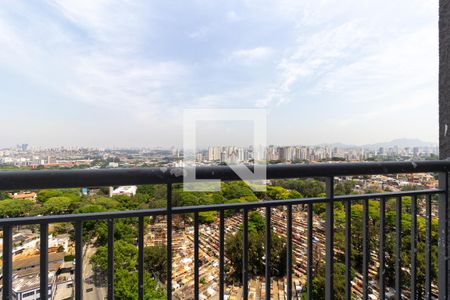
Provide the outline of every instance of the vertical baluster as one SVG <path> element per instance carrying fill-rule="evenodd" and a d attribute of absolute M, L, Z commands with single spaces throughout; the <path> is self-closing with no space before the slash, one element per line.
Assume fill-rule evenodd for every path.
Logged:
<path fill-rule="evenodd" d="M 242 276 L 243 276 L 242 280 L 243 284 L 243 299 L 246 300 L 248 299 L 248 211 L 245 207 L 243 213 L 243 271 Z"/>
<path fill-rule="evenodd" d="M 138 298 L 139 300 L 143 300 L 144 298 L 144 219 L 143 217 L 139 217 L 138 230 Z"/>
<path fill-rule="evenodd" d="M 167 187 L 167 219 L 166 217 L 167 223 L 167 292 L 167 299 L 170 300 L 172 299 L 172 184 L 168 182 Z"/>
<path fill-rule="evenodd" d="M 310 300 L 312 299 L 312 292 L 313 270 L 313 205 L 312 203 L 308 203 L 308 219 L 307 224 L 308 228 L 307 253 L 307 299 Z"/>
<path fill-rule="evenodd" d="M 364 198 L 363 203 L 363 270 L 362 268 L 363 276 L 363 299 L 366 300 L 368 299 L 368 290 L 369 286 L 368 277 L 369 251 L 369 226 L 368 224 L 369 220 L 369 216 L 368 212 L 369 200 Z"/>
<path fill-rule="evenodd" d="M 76 221 L 75 224 L 75 300 L 81 300 L 83 297 L 83 272 L 82 268 L 83 264 L 83 245 L 82 238 L 83 232 L 82 221 Z"/>
<path fill-rule="evenodd" d="M 417 278 L 416 276 L 417 266 L 417 198 L 414 194 L 411 198 L 411 218 L 412 222 L 411 241 L 411 254 L 410 252 L 411 260 L 411 299 L 414 300 L 417 298 L 416 282 Z"/>
<path fill-rule="evenodd" d="M 426 230 L 425 253 L 425 299 L 430 299 L 431 297 L 431 280 L 432 282 L 431 275 L 431 223 L 432 219 L 431 212 L 431 195 L 427 195 L 426 198 Z"/>
<path fill-rule="evenodd" d="M 113 300 L 114 298 L 114 219 L 108 219 L 108 299 Z"/>
<path fill-rule="evenodd" d="M 326 195 L 328 199 L 326 206 L 326 263 L 325 270 L 326 274 L 325 291 L 325 299 L 334 299 L 333 276 L 334 250 L 334 177 L 330 177 L 326 179 Z"/>
<path fill-rule="evenodd" d="M 438 250 L 438 281 L 439 299 L 447 299 L 447 293 L 448 283 L 447 285 L 448 259 L 447 257 L 448 253 L 447 245 L 448 233 L 448 200 L 449 196 L 448 185 L 449 178 L 448 176 L 448 172 L 439 173 L 439 188 L 444 190 L 446 192 L 439 195 L 438 209 L 439 211 L 439 227 Z"/>
<path fill-rule="evenodd" d="M 347 300 L 351 300 L 351 244 L 351 201 L 349 200 L 345 202 L 345 225 L 346 229 L 345 240 L 346 247 L 345 248 L 345 261 L 346 269 L 345 273 L 346 279 L 345 287 L 346 291 L 346 298 Z"/>
<path fill-rule="evenodd" d="M 270 300 L 271 294 L 271 230 L 272 232 L 271 223 L 271 209 L 270 207 L 266 207 L 266 222 L 265 243 L 265 278 L 266 284 L 265 288 L 266 296 L 266 300 Z"/>
<path fill-rule="evenodd" d="M 401 264 L 402 240 L 402 198 L 397 196 L 396 203 L 396 251 L 395 272 L 396 276 L 395 277 L 395 288 L 396 292 L 395 299 L 401 300 L 401 279 L 402 275 Z"/>
<path fill-rule="evenodd" d="M 292 244 L 292 205 L 288 205 L 287 208 L 287 267 L 287 300 L 291 300 L 292 298 Z"/>
<path fill-rule="evenodd" d="M 195 212 L 194 215 L 194 299 L 197 300 L 199 299 L 199 217 L 198 212 Z"/>
<path fill-rule="evenodd" d="M 40 226 L 40 299 L 48 299 L 48 224 L 43 222 Z"/>
<path fill-rule="evenodd" d="M 220 213 L 220 256 L 219 269 L 220 267 L 219 274 L 219 292 L 220 296 L 219 300 L 223 300 L 224 298 L 224 274 L 225 254 L 224 248 L 225 234 L 225 224 L 224 210 L 221 210 Z"/>
<path fill-rule="evenodd" d="M 381 197 L 380 202 L 380 207 L 379 205 L 380 213 L 380 238 L 379 243 L 380 241 L 379 258 L 380 267 L 379 272 L 379 283 L 380 295 L 380 299 L 383 300 L 385 299 L 385 205 L 386 199 Z"/>
<path fill-rule="evenodd" d="M 2 298 L 6 300 L 12 300 L 12 272 L 13 268 L 12 263 L 13 263 L 12 258 L 12 250 L 13 245 L 12 238 L 12 228 L 8 225 L 3 225 L 3 257 L 2 255 L 3 262 L 2 271 L 3 279 Z"/>

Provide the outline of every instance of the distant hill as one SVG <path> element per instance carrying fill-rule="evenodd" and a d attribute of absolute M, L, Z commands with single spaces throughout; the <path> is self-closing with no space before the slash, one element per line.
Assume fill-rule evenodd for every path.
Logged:
<path fill-rule="evenodd" d="M 437 143 L 427 142 L 423 141 L 419 139 L 410 139 L 402 138 L 400 139 L 395 139 L 389 142 L 387 142 L 371 144 L 364 145 L 363 147 L 368 148 L 378 148 L 382 147 L 387 148 L 397 146 L 401 148 L 410 147 L 433 147 L 437 146 Z"/>
<path fill-rule="evenodd" d="M 354 148 L 359 147 L 361 146 L 347 144 L 341 143 L 322 143 L 322 144 L 315 145 L 318 146 L 323 147 L 327 147 L 334 148 L 332 147 L 343 148 Z"/>

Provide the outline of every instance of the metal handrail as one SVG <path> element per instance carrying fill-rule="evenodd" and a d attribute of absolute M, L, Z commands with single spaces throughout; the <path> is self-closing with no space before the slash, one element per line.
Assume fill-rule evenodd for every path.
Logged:
<path fill-rule="evenodd" d="M 240 180 L 239 176 L 228 166 L 201 166 L 194 168 L 190 167 L 184 168 L 169 168 L 165 167 L 155 168 L 96 169 L 80 170 L 45 170 L 23 171 L 0 171 L 0 190 L 33 189 L 56 188 L 85 187 L 131 185 L 179 183 L 183 182 L 184 174 L 195 172 L 196 179 L 218 179 L 226 181 Z M 328 177 L 387 174 L 434 172 L 450 172 L 450 160 L 441 160 L 439 161 L 380 162 L 354 163 L 332 163 L 277 165 L 270 165 L 266 167 L 266 179 L 280 179 L 314 177 Z M 236 168 L 247 168 L 254 170 L 252 166 L 240 166 Z M 257 164 L 255 168 L 261 168 Z"/>
<path fill-rule="evenodd" d="M 172 216 L 178 214 L 194 213 L 194 275 L 194 298 L 199 299 L 199 266 L 198 213 L 208 211 L 218 211 L 220 216 L 219 289 L 220 300 L 224 298 L 224 243 L 225 237 L 224 222 L 226 210 L 239 210 L 243 212 L 243 298 L 248 299 L 248 213 L 251 209 L 266 208 L 266 244 L 271 245 L 271 209 L 275 207 L 286 207 L 287 249 L 287 299 L 292 299 L 292 207 L 299 204 L 306 205 L 308 209 L 308 260 L 307 264 L 308 292 L 308 299 L 311 299 L 313 271 L 312 265 L 313 213 L 312 206 L 317 203 L 325 203 L 325 273 L 326 277 L 325 292 L 325 299 L 333 299 L 334 231 L 334 202 L 345 202 L 345 232 L 346 298 L 351 299 L 351 217 L 351 204 L 355 201 L 362 201 L 363 209 L 363 298 L 367 300 L 369 293 L 369 244 L 368 215 L 369 199 L 377 199 L 380 203 L 380 243 L 379 248 L 380 266 L 379 274 L 380 298 L 384 300 L 385 242 L 384 232 L 385 214 L 385 201 L 392 198 L 396 199 L 396 256 L 401 254 L 401 230 L 402 197 L 411 195 L 412 222 L 411 237 L 411 297 L 415 297 L 417 276 L 416 272 L 417 196 L 426 196 L 427 238 L 427 251 L 430 252 L 431 224 L 431 201 L 433 195 L 438 195 L 439 221 L 439 297 L 443 299 L 447 296 L 447 264 L 448 186 L 450 161 L 420 161 L 416 162 L 334 163 L 266 166 L 267 179 L 277 179 L 319 177 L 325 178 L 326 193 L 324 197 L 196 206 L 172 207 L 173 184 L 182 182 L 186 172 L 195 172 L 197 179 L 241 180 L 231 168 L 226 166 L 187 168 L 166 168 L 75 170 L 18 171 L 0 171 L 0 190 L 87 187 L 146 184 L 167 184 L 167 208 L 80 214 L 56 215 L 0 219 L 0 225 L 3 231 L 3 284 L 2 291 L 3 299 L 12 299 L 12 233 L 15 226 L 35 224 L 40 225 L 41 251 L 40 286 L 42 291 L 47 290 L 48 253 L 48 224 L 58 222 L 74 222 L 76 255 L 75 280 L 76 284 L 75 299 L 82 299 L 83 276 L 82 271 L 82 226 L 84 221 L 95 220 L 108 220 L 108 298 L 113 300 L 114 288 L 114 219 L 134 217 L 138 218 L 138 272 L 139 300 L 144 298 L 143 255 L 144 217 L 160 215 L 167 217 L 167 263 L 168 267 L 167 294 L 168 299 L 172 299 L 172 255 Z M 423 173 L 425 172 L 439 173 L 439 187 L 435 189 L 369 194 L 334 196 L 334 178 L 340 176 L 410 173 Z M 270 299 L 270 247 L 265 247 L 266 299 Z M 397 260 L 395 266 L 396 280 L 395 287 L 397 300 L 402 298 L 401 261 Z M 426 261 L 426 296 L 431 298 L 431 260 L 429 252 Z"/>

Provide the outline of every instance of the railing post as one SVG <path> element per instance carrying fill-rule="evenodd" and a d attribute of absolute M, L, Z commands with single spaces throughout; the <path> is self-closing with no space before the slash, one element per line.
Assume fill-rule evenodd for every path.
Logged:
<path fill-rule="evenodd" d="M 199 213 L 195 211 L 194 216 L 194 298 L 195 300 L 199 300 Z"/>
<path fill-rule="evenodd" d="M 310 300 L 312 299 L 312 291 L 313 283 L 312 285 L 313 277 L 313 205 L 312 203 L 308 203 L 308 231 L 307 236 L 308 234 L 307 243 L 307 299 Z"/>
<path fill-rule="evenodd" d="M 12 228 L 8 225 L 3 225 L 3 255 L 2 260 L 3 258 L 2 273 L 3 280 L 2 295 L 2 299 L 7 300 L 12 299 L 12 272 L 13 268 L 12 263 L 12 252 L 13 248 L 12 233 Z"/>
<path fill-rule="evenodd" d="M 334 178 L 329 176 L 326 180 L 326 195 L 327 199 L 326 210 L 326 224 L 325 222 L 326 230 L 326 256 L 325 260 L 326 264 L 325 269 L 326 274 L 325 275 L 326 280 L 325 287 L 325 299 L 329 300 L 334 298 L 333 275 L 334 251 Z"/>
<path fill-rule="evenodd" d="M 43 222 L 40 226 L 40 299 L 48 299 L 48 224 Z"/>
<path fill-rule="evenodd" d="M 220 241 L 219 260 L 219 300 L 224 300 L 225 292 L 224 288 L 225 270 L 225 244 L 224 246 L 225 240 L 225 214 L 224 210 L 221 210 L 220 213 L 220 234 L 219 232 L 220 238 L 219 236 Z"/>
<path fill-rule="evenodd" d="M 266 226 L 265 231 L 266 229 L 265 236 L 265 286 L 266 300 L 270 300 L 271 294 L 271 234 L 272 230 L 271 223 L 271 209 L 270 207 L 266 207 Z"/>
<path fill-rule="evenodd" d="M 247 300 L 248 298 L 248 249 L 249 245 L 248 234 L 248 209 L 244 207 L 243 214 L 243 257 L 242 261 L 243 265 L 242 278 L 242 282 L 243 286 L 242 291 L 242 299 Z"/>
<path fill-rule="evenodd" d="M 440 159 L 450 159 L 450 0 L 440 0 L 439 3 L 439 147 Z M 448 265 L 441 265 L 443 253 L 441 253 L 443 247 L 441 239 L 442 231 L 441 233 L 442 226 L 446 225 L 445 231 L 448 232 L 448 219 L 446 219 L 445 224 L 440 223 L 439 233 L 440 235 L 440 242 L 439 252 L 440 256 L 439 261 L 439 276 L 444 276 L 444 270 L 440 270 L 445 267 L 445 282 L 443 278 L 439 278 L 439 298 L 445 294 L 445 299 L 447 299 L 448 290 L 447 277 L 450 272 Z M 441 196 L 442 201 L 440 201 L 439 208 L 444 205 L 444 200 Z M 445 203 L 448 199 L 448 193 L 446 193 Z M 444 183 L 448 188 L 448 181 Z M 446 217 L 448 217 L 448 212 L 446 211 Z M 446 242 L 449 240 L 446 235 Z"/>
<path fill-rule="evenodd" d="M 108 247 L 107 246 L 108 256 L 107 261 L 108 267 L 108 277 L 107 296 L 109 300 L 114 300 L 114 271 L 115 273 L 114 266 L 114 219 L 108 219 L 107 223 L 108 229 L 108 243 L 107 241 Z"/>
<path fill-rule="evenodd" d="M 287 271 L 287 290 L 286 288 L 287 295 L 286 299 L 291 300 L 292 298 L 292 244 L 292 205 L 288 205 L 287 208 L 287 267 L 286 265 Z"/>
<path fill-rule="evenodd" d="M 445 193 L 439 195 L 438 209 L 439 211 L 439 224 L 438 247 L 438 277 L 439 299 L 447 299 L 448 289 L 447 281 L 448 273 L 448 259 L 447 257 L 448 253 L 447 249 L 448 245 L 448 199 L 449 193 L 448 189 L 449 185 L 449 177 L 447 172 L 442 172 L 444 173 L 439 173 L 439 188 L 445 190 Z"/>
<path fill-rule="evenodd" d="M 144 266 L 144 248 L 145 242 L 144 244 L 145 228 L 144 217 L 139 217 L 138 230 L 138 298 L 139 300 L 143 300 L 144 298 L 144 271 L 145 273 Z"/>
<path fill-rule="evenodd" d="M 75 224 L 75 300 L 83 300 L 83 273 L 82 269 L 83 263 L 83 239 L 82 241 L 83 235 L 83 225 L 82 221 L 76 221 Z"/>
<path fill-rule="evenodd" d="M 167 214 L 166 218 L 167 222 L 167 284 L 166 286 L 167 300 L 172 300 L 172 184 L 168 182 L 167 187 Z"/>

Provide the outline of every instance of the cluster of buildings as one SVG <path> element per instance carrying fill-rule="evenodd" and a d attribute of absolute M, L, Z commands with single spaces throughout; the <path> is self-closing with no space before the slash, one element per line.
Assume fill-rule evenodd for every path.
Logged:
<path fill-rule="evenodd" d="M 418 160 L 432 157 L 433 155 L 437 156 L 438 152 L 437 147 L 401 147 L 397 146 L 372 148 L 344 146 L 276 146 L 272 145 L 264 148 L 255 149 L 251 147 L 219 146 L 210 147 L 206 150 L 199 151 L 196 155 L 196 161 L 202 163 L 222 163 L 233 164 L 244 163 L 263 160 L 270 162 L 314 162 L 338 160 L 353 161 L 359 161 L 372 160 L 376 158 L 381 159 L 401 160 L 416 159 Z"/>
<path fill-rule="evenodd" d="M 207 153 L 198 152 L 196 157 L 197 161 L 205 161 L 227 163 L 231 164 L 235 164 L 243 162 L 247 162 L 253 160 L 265 160 L 264 154 L 266 150 L 261 147 L 259 149 L 255 149 L 251 146 L 247 148 L 241 147 L 228 146 L 224 147 L 218 146 L 209 147 Z"/>
<path fill-rule="evenodd" d="M 87 151 L 82 149 L 48 148 L 49 149 L 29 148 L 27 144 L 26 144 L 15 147 L 6 149 L 0 149 L 0 165 L 8 165 L 18 167 L 27 167 L 31 168 L 44 167 L 50 168 L 51 167 L 55 167 L 70 168 L 82 165 L 90 165 L 94 159 L 88 155 L 86 156 Z"/>
<path fill-rule="evenodd" d="M 13 299 L 18 300 L 35 300 L 42 299 L 40 288 L 40 247 L 39 234 L 27 229 L 21 229 L 13 235 L 13 276 L 12 281 Z M 73 245 L 68 234 L 50 235 L 48 243 L 48 283 L 47 298 L 53 300 L 66 299 L 70 299 L 74 296 L 73 285 L 73 261 L 66 261 L 66 257 L 73 252 Z M 0 240 L 0 246 L 2 246 L 2 240 Z"/>
<path fill-rule="evenodd" d="M 403 147 L 395 145 L 379 146 L 350 146 L 337 144 L 335 145 L 301 146 L 282 146 L 272 145 L 265 147 L 212 146 L 195 152 L 195 162 L 201 164 L 235 164 L 267 161 L 271 163 L 280 163 L 315 162 L 341 160 L 350 161 L 383 160 L 417 160 L 433 158 L 437 158 L 438 147 L 433 145 L 423 146 Z M 0 165 L 7 165 L 16 167 L 39 168 L 102 168 L 164 166 L 183 166 L 183 150 L 175 147 L 168 149 L 157 148 L 153 149 L 145 148 L 89 148 L 75 147 L 43 148 L 29 147 L 26 143 L 15 147 L 0 150 Z"/>

